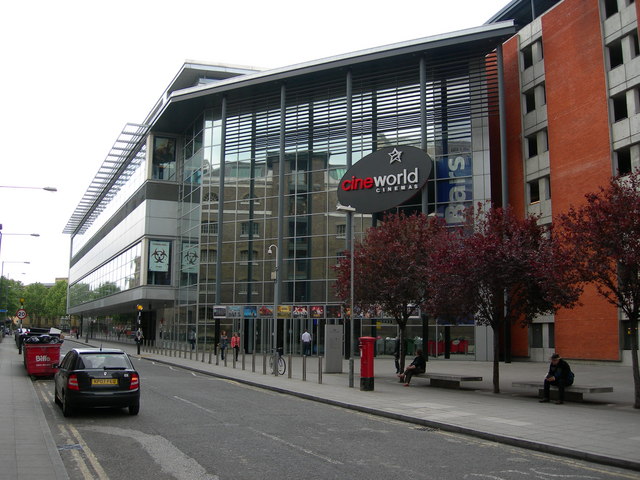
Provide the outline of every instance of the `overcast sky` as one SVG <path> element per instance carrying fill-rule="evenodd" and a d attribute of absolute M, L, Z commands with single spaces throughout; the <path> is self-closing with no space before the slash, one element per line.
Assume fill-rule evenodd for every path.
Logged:
<path fill-rule="evenodd" d="M 482 25 L 485 21 L 507 4 L 509 0 L 459 0 L 455 1 L 417 0 L 386 1 L 372 0 L 328 0 L 312 2 L 282 0 L 262 1 L 212 0 L 204 1 L 126 0 L 93 1 L 9 0 L 0 5 L 0 90 L 2 97 L 0 105 L 0 185 L 58 188 L 57 194 L 38 190 L 0 188 L 0 221 L 4 232 L 0 254 L 5 276 L 26 283 L 51 283 L 58 277 L 68 277 L 69 237 L 61 232 L 126 122 L 141 123 L 186 59 L 274 69 L 275 68 L 345 53 Z M 38 237 L 9 234 L 39 233 Z"/>

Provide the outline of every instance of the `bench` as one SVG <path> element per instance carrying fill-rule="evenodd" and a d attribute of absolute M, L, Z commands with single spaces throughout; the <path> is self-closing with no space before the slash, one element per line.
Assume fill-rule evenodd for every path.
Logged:
<path fill-rule="evenodd" d="M 420 375 L 421 376 L 430 379 L 430 385 L 435 387 L 450 388 L 454 388 L 459 389 L 461 386 L 461 382 L 477 381 L 481 381 L 484 379 L 479 376 L 471 376 L 451 374 L 433 373 L 428 372 Z"/>
<path fill-rule="evenodd" d="M 565 388 L 565 400 L 571 401 L 582 402 L 584 393 L 592 394 L 593 393 L 608 393 L 613 392 L 613 387 L 609 386 L 601 386 L 579 385 L 573 385 Z M 513 382 L 511 386 L 518 388 L 522 388 L 538 390 L 538 397 L 542 399 L 544 392 L 543 383 L 539 382 Z M 558 387 L 551 385 L 550 396 L 553 399 L 557 399 L 558 395 Z"/>

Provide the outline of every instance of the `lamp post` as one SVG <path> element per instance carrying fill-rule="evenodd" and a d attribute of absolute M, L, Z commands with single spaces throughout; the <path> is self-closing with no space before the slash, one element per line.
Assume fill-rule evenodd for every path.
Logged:
<path fill-rule="evenodd" d="M 344 212 L 347 214 L 348 228 L 348 239 L 350 254 L 350 307 L 349 330 L 349 347 L 348 351 L 349 355 L 349 387 L 354 388 L 354 360 L 353 356 L 354 334 L 354 319 L 355 315 L 354 304 L 354 224 L 353 220 L 356 209 L 350 206 L 346 206 L 338 204 L 335 210 Z"/>
<path fill-rule="evenodd" d="M 267 253 L 272 256 L 273 252 L 274 248 L 276 255 L 275 262 L 275 268 L 273 273 L 274 287 L 274 301 L 273 324 L 272 334 L 274 350 L 273 353 L 273 373 L 276 377 L 278 374 L 278 363 L 277 328 L 278 296 L 278 260 L 277 258 L 278 246 L 272 243 L 268 248 Z"/>
<path fill-rule="evenodd" d="M 57 188 L 53 187 L 42 187 L 22 186 L 12 186 L 0 185 L 0 188 L 21 189 L 29 189 L 42 190 L 50 192 L 57 192 Z"/>
<path fill-rule="evenodd" d="M 1 253 L 2 241 L 3 236 L 7 235 L 16 236 L 27 236 L 40 237 L 40 234 L 36 233 L 12 233 L 2 232 L 2 224 L 0 224 L 0 251 Z"/>

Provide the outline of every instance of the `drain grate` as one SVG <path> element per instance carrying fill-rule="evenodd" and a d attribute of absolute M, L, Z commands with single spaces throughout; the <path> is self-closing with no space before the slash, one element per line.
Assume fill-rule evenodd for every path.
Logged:
<path fill-rule="evenodd" d="M 82 446 L 79 444 L 68 444 L 64 445 L 60 445 L 57 447 L 59 451 L 74 450 L 82 450 Z"/>
<path fill-rule="evenodd" d="M 419 431 L 423 431 L 434 432 L 439 430 L 437 428 L 429 427 L 416 427 L 415 430 Z"/>

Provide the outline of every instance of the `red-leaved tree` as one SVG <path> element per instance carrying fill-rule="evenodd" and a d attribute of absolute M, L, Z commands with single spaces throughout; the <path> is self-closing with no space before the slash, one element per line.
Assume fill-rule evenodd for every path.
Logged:
<path fill-rule="evenodd" d="M 424 303 L 429 295 L 429 286 L 425 281 L 430 264 L 429 259 L 440 237 L 446 234 L 442 222 L 437 219 L 420 214 L 408 216 L 401 213 L 387 215 L 380 225 L 367 231 L 362 241 L 357 243 L 354 249 L 354 302 L 363 312 L 381 310 L 393 317 L 399 326 L 400 334 L 400 366 L 404 369 L 405 343 L 405 332 L 408 319 L 418 311 L 420 305 Z M 335 268 L 337 275 L 335 287 L 337 296 L 346 303 L 350 298 L 350 257 L 347 251 L 347 256 L 341 258 Z"/>
<path fill-rule="evenodd" d="M 476 324 L 487 325 L 493 329 L 493 383 L 494 393 L 499 393 L 499 338 L 506 322 L 512 324 L 519 321 L 526 325 L 538 315 L 553 313 L 560 307 L 571 307 L 577 302 L 581 289 L 576 277 L 572 274 L 571 259 L 563 252 L 549 227 L 539 225 L 536 217 L 518 218 L 511 209 L 491 208 L 479 204 L 476 211 L 469 210 L 465 229 L 450 232 L 447 244 L 442 244 L 433 260 L 431 274 L 435 274 L 438 281 L 431 280 L 433 291 L 425 306 L 431 315 L 474 316 Z"/>
<path fill-rule="evenodd" d="M 640 315 L 640 172 L 628 176 L 612 178 L 608 186 L 586 196 L 586 204 L 578 208 L 571 207 L 568 212 L 558 218 L 565 232 L 567 245 L 573 245 L 576 262 L 576 267 L 581 274 L 583 280 L 594 284 L 599 294 L 623 312 L 630 324 L 629 329 L 634 387 L 634 408 L 640 408 L 640 374 L 638 358 L 638 323 Z"/>

